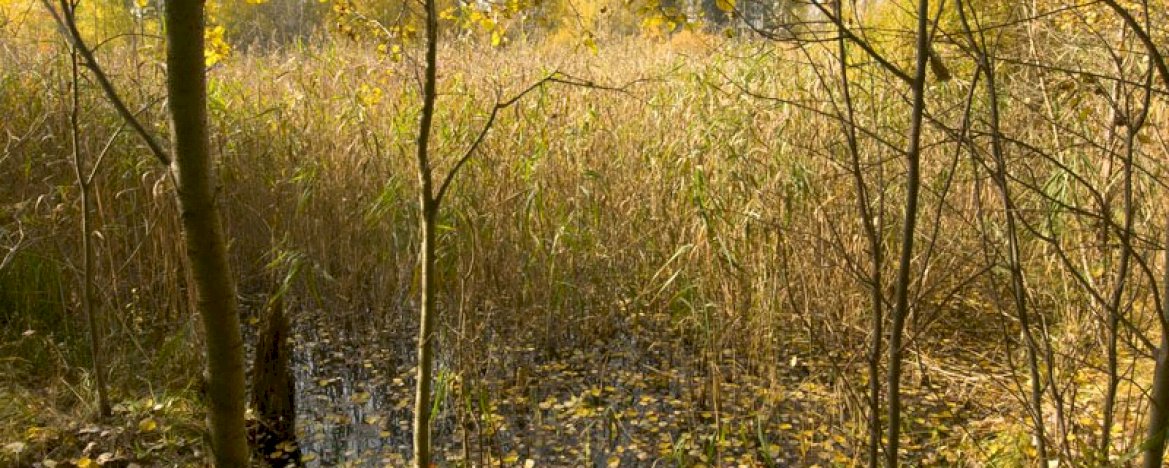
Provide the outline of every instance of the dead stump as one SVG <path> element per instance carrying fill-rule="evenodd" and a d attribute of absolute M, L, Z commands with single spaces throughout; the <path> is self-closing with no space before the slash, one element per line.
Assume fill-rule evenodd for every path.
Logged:
<path fill-rule="evenodd" d="M 259 333 L 253 365 L 251 403 L 256 418 L 253 436 L 257 456 L 270 466 L 277 467 L 295 466 L 299 463 L 300 453 L 296 438 L 296 426 L 295 378 L 291 368 L 291 351 L 289 323 L 283 309 L 282 301 L 276 299 L 264 315 Z"/>

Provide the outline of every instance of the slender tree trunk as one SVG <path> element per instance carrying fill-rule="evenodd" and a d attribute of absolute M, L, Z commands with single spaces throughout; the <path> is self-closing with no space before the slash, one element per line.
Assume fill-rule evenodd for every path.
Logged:
<path fill-rule="evenodd" d="M 244 425 L 245 387 L 243 346 L 234 286 L 228 262 L 225 238 L 215 199 L 207 129 L 207 104 L 204 56 L 204 2 L 200 0 L 169 0 L 165 8 L 165 27 L 167 39 L 167 87 L 173 146 L 173 161 L 171 168 L 175 181 L 187 255 L 192 268 L 198 307 L 204 325 L 208 371 L 209 420 L 211 441 L 215 465 L 221 467 L 247 467 L 250 460 Z"/>
<path fill-rule="evenodd" d="M 1161 309 L 1159 315 L 1162 333 L 1160 347 L 1157 351 L 1153 386 L 1150 398 L 1150 411 L 1142 464 L 1144 468 L 1161 468 L 1164 460 L 1167 432 L 1169 432 L 1169 248 L 1165 247 L 1163 258 L 1162 297 Z M 1169 247 L 1169 215 L 1166 217 L 1164 245 Z"/>
<path fill-rule="evenodd" d="M 111 416 L 111 408 L 108 396 L 102 349 L 102 340 L 100 322 L 95 309 L 96 297 L 96 287 L 94 266 L 95 255 L 91 237 L 92 233 L 92 178 L 88 176 L 81 154 L 79 138 L 80 134 L 79 117 L 80 111 L 79 68 L 76 44 L 70 46 L 71 70 L 71 102 L 70 121 L 72 154 L 75 173 L 80 192 L 81 210 L 81 222 L 80 231 L 83 253 L 83 288 L 82 305 L 89 332 L 92 368 L 97 394 L 98 415 L 103 418 Z"/>
<path fill-rule="evenodd" d="M 1125 192 L 1124 205 L 1125 227 L 1121 235 L 1121 251 L 1117 273 L 1108 302 L 1104 305 L 1108 314 L 1107 326 L 1106 365 L 1108 380 L 1103 403 L 1103 419 L 1099 441 L 1098 461 L 1107 462 L 1111 448 L 1111 430 L 1114 419 L 1116 397 L 1120 381 L 1118 369 L 1118 341 L 1119 313 L 1129 267 L 1131 220 L 1130 212 L 1131 204 L 1131 166 L 1126 163 L 1123 174 L 1123 181 Z M 1112 223 L 1112 202 L 1115 195 L 1110 183 L 1114 153 L 1110 148 L 1116 137 L 1117 122 L 1125 118 L 1119 106 L 1120 98 L 1125 89 L 1120 79 L 1114 83 L 1109 99 L 1111 103 L 1109 115 L 1106 121 L 1108 126 L 1106 141 L 1110 149 L 1104 163 L 1104 176 L 1105 188 L 1101 210 L 1102 221 L 1100 235 L 1100 243 L 1104 252 L 1105 271 L 1108 271 L 1110 256 L 1109 239 Z M 1127 27 L 1122 25 L 1118 35 L 1118 49 L 1124 49 Z M 1124 76 L 1123 56 L 1119 58 L 1117 65 L 1118 76 Z M 1132 147 L 1126 144 L 1126 152 Z"/>
<path fill-rule="evenodd" d="M 1102 461 L 1108 461 L 1111 447 L 1111 429 L 1115 416 L 1115 408 L 1118 389 L 1121 380 L 1119 366 L 1118 345 L 1121 323 L 1123 316 L 1123 298 L 1131 260 L 1135 254 L 1132 243 L 1133 228 L 1136 217 L 1134 199 L 1134 160 L 1138 136 L 1146 122 L 1151 102 L 1152 70 L 1146 77 L 1143 102 L 1139 112 L 1134 113 L 1125 98 L 1125 108 L 1120 107 L 1120 91 L 1124 88 L 1118 83 L 1113 101 L 1113 118 L 1109 125 L 1124 124 L 1126 130 L 1123 142 L 1123 179 L 1122 183 L 1123 211 L 1123 226 L 1120 233 L 1121 249 L 1118 269 L 1114 287 L 1107 306 L 1109 315 L 1108 326 L 1108 346 L 1107 366 L 1109 381 L 1105 397 L 1104 418 L 1101 437 L 1100 453 Z M 1119 73 L 1123 76 L 1125 66 L 1122 61 L 1117 64 Z M 1124 31 L 1122 31 L 1120 49 L 1124 48 Z M 1106 219 L 1112 220 L 1110 212 L 1105 214 Z M 1109 205 L 1105 205 L 1105 210 L 1109 209 Z"/>
<path fill-rule="evenodd" d="M 122 118 L 141 137 L 152 154 L 169 169 L 176 188 L 185 247 L 193 274 L 197 309 L 203 321 L 206 343 L 210 438 L 215 466 L 223 467 L 247 467 L 250 459 L 244 426 L 245 390 L 243 346 L 233 281 L 228 263 L 225 238 L 215 202 L 207 128 L 207 104 L 204 56 L 204 0 L 172 0 L 165 3 L 164 15 L 167 49 L 167 91 L 173 154 L 169 154 L 127 107 L 84 42 L 74 16 L 75 4 L 65 0 L 54 6 L 51 0 L 43 0 L 43 4 L 81 57 L 106 96 Z"/>
<path fill-rule="evenodd" d="M 437 62 L 438 28 L 436 0 L 426 0 L 427 33 L 426 66 L 423 88 L 423 105 L 417 143 L 417 158 L 420 183 L 420 225 L 422 240 L 420 252 L 421 260 L 421 288 L 420 321 L 417 348 L 418 357 L 414 422 L 414 467 L 424 468 L 429 466 L 431 458 L 430 424 L 431 398 L 435 328 L 438 312 L 435 308 L 435 229 L 440 199 L 434 194 L 433 179 L 433 170 L 430 163 L 429 145 L 437 95 Z"/>
<path fill-rule="evenodd" d="M 906 161 L 907 165 L 905 213 L 898 270 L 895 286 L 894 305 L 891 315 L 891 328 L 888 349 L 888 366 L 887 381 L 889 406 L 888 411 L 889 432 L 886 459 L 889 468 L 898 467 L 899 440 L 901 417 L 900 385 L 902 358 L 902 339 L 906 319 L 909 313 L 909 294 L 915 230 L 918 212 L 918 198 L 920 187 L 920 171 L 921 135 L 923 128 L 924 98 L 929 39 L 928 23 L 929 0 L 919 0 L 917 12 L 916 63 L 912 86 L 912 110 Z"/>
<path fill-rule="evenodd" d="M 1015 205 L 1009 189 L 1006 163 L 999 128 L 999 113 L 997 92 L 994 68 L 987 57 L 983 54 L 983 66 L 986 77 L 986 89 L 990 105 L 992 141 L 992 151 L 995 161 L 995 181 L 1000 195 L 1005 217 L 1008 242 L 1008 265 L 1012 282 L 1012 294 L 1015 304 L 1017 317 L 1026 341 L 1026 352 L 1030 377 L 1030 402 L 1035 431 L 1038 455 L 1044 464 L 1048 458 L 1045 422 L 1043 410 L 1043 380 L 1040 370 L 1038 355 L 1038 346 L 1032 329 L 1018 236 Z"/>
<path fill-rule="evenodd" d="M 1131 257 L 1133 253 L 1131 240 L 1134 220 L 1133 181 L 1133 163 L 1135 139 L 1141 127 L 1130 121 L 1124 140 L 1123 181 L 1123 227 L 1120 233 L 1121 249 L 1114 285 L 1107 305 L 1108 311 L 1108 334 L 1107 357 L 1108 384 L 1104 400 L 1104 416 L 1099 449 L 1101 456 L 1101 461 L 1106 462 L 1111 448 L 1111 429 L 1115 416 L 1115 410 L 1118 388 L 1121 380 L 1119 367 L 1118 344 L 1124 293 Z M 1129 117 L 1125 111 L 1117 115 L 1123 118 Z M 1112 214 L 1106 214 L 1109 219 Z"/>
<path fill-rule="evenodd" d="M 842 94 L 846 112 L 844 126 L 853 180 L 857 194 L 857 207 L 870 252 L 870 266 L 869 281 L 871 309 L 871 339 L 868 360 L 869 393 L 868 398 L 869 414 L 868 467 L 875 468 L 879 467 L 882 428 L 880 418 L 880 366 L 884 323 L 882 275 L 883 261 L 883 249 L 869 202 L 868 192 L 861 163 L 856 132 L 855 111 L 851 93 L 846 37 L 842 21 L 838 26 L 838 48 Z M 834 5 L 835 17 L 843 19 L 843 0 L 835 0 Z"/>
<path fill-rule="evenodd" d="M 1143 447 L 1143 467 L 1148 468 L 1160 468 L 1163 462 L 1166 443 L 1166 432 L 1169 428 L 1169 220 L 1166 221 L 1165 234 L 1162 287 L 1162 301 L 1159 313 L 1162 335 L 1161 343 L 1157 355 L 1152 392 L 1150 396 L 1150 408 L 1147 437 Z M 1126 24 L 1146 49 L 1153 66 L 1163 85 L 1169 86 L 1169 67 L 1160 49 L 1149 34 L 1144 26 L 1125 8 L 1115 0 L 1103 0 Z"/>
<path fill-rule="evenodd" d="M 428 467 L 431 456 L 430 423 L 431 417 L 431 395 L 433 364 L 433 344 L 435 324 L 437 320 L 437 312 L 434 307 L 435 230 L 437 213 L 429 202 L 424 202 L 421 226 L 422 243 L 421 248 L 421 278 L 422 290 L 418 344 L 418 363 L 414 426 L 414 455 L 416 467 Z"/>
<path fill-rule="evenodd" d="M 977 56 L 978 64 L 986 78 L 985 90 L 988 102 L 991 132 L 991 150 L 994 163 L 993 180 L 999 193 L 1006 222 L 1006 231 L 1008 242 L 1008 269 L 1011 276 L 1012 296 L 1015 303 L 1016 314 L 1026 341 L 1026 350 L 1030 382 L 1030 403 L 1038 454 L 1045 464 L 1048 457 L 1045 422 L 1043 414 L 1043 382 L 1039 364 L 1038 346 L 1032 331 L 1025 280 L 1023 272 L 1016 217 L 1016 209 L 1008 184 L 1008 174 L 1000 129 L 1000 118 L 995 67 L 986 49 L 986 40 L 980 28 L 976 39 L 972 25 L 967 21 L 964 2 L 959 2 L 957 6 L 960 20 L 967 38 Z"/>

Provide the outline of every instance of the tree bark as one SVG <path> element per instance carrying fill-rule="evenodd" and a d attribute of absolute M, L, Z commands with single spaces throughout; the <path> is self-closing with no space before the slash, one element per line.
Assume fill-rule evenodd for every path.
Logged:
<path fill-rule="evenodd" d="M 1150 404 L 1147 438 L 1143 446 L 1143 467 L 1148 468 L 1160 468 L 1163 462 L 1166 442 L 1166 432 L 1169 428 L 1169 294 L 1169 248 L 1166 248 L 1162 267 L 1164 271 L 1161 286 L 1163 293 L 1158 316 L 1162 333 L 1161 343 L 1157 353 Z M 1115 0 L 1103 0 L 1104 4 L 1113 10 L 1130 29 L 1147 51 L 1153 68 L 1161 79 L 1163 85 L 1169 86 L 1169 65 L 1160 49 L 1147 30 L 1147 17 L 1145 27 L 1124 7 Z M 1165 226 L 1166 242 L 1169 243 L 1169 221 Z"/>
<path fill-rule="evenodd" d="M 430 395 L 432 386 L 434 334 L 437 312 L 434 307 L 435 230 L 436 222 L 435 216 L 436 212 L 430 203 L 426 203 L 422 216 L 421 275 L 422 292 L 418 341 L 418 368 L 415 405 L 414 434 L 414 466 L 421 468 L 429 466 L 431 455 L 430 425 L 432 405 Z"/>
<path fill-rule="evenodd" d="M 415 412 L 413 424 L 414 436 L 414 467 L 423 468 L 430 466 L 431 452 L 430 427 L 431 395 L 435 330 L 438 313 L 434 305 L 435 269 L 435 230 L 440 198 L 434 192 L 429 146 L 437 95 L 437 65 L 438 24 L 436 0 L 426 0 L 426 31 L 427 39 L 425 79 L 423 85 L 423 104 L 417 140 L 417 159 L 420 184 L 419 190 L 421 249 L 421 287 L 420 320 L 417 347 L 418 361 L 416 383 Z"/>
<path fill-rule="evenodd" d="M 879 468 L 882 427 L 880 419 L 880 371 L 882 344 L 884 337 L 884 295 L 882 283 L 883 247 L 870 204 L 868 191 L 861 162 L 856 129 L 855 110 L 851 90 L 847 45 L 843 22 L 837 26 L 838 35 L 837 42 L 839 58 L 840 85 L 842 89 L 842 97 L 846 111 L 846 120 L 842 122 L 844 127 L 853 181 L 857 195 L 857 208 L 869 249 L 870 258 L 869 287 L 871 307 L 870 328 L 871 340 L 867 358 L 868 384 L 869 427 L 867 453 L 867 463 L 870 468 Z M 843 0 L 833 2 L 834 13 L 837 18 L 843 18 Z"/>
<path fill-rule="evenodd" d="M 92 196 L 93 190 L 92 177 L 88 175 L 81 154 L 79 137 L 80 91 L 78 87 L 80 82 L 78 55 L 76 44 L 71 43 L 70 55 L 71 61 L 71 99 L 70 122 L 72 153 L 75 174 L 80 191 L 81 211 L 81 222 L 80 231 L 83 253 L 83 287 L 82 306 L 89 333 L 92 369 L 97 393 L 98 416 L 103 418 L 111 416 L 111 406 L 109 402 L 102 351 L 102 337 L 98 313 L 95 309 L 96 297 L 96 286 L 94 266 L 95 255 L 91 237 L 92 229 Z"/>
<path fill-rule="evenodd" d="M 1165 325 L 1169 320 L 1169 249 L 1165 249 L 1162 284 L 1162 309 L 1159 316 L 1162 327 L 1162 335 L 1159 349 L 1156 354 L 1156 362 L 1152 392 L 1150 398 L 1150 408 L 1148 428 L 1144 447 L 1143 462 L 1143 468 L 1158 468 L 1162 467 L 1166 443 L 1166 433 L 1169 429 L 1169 328 Z M 1169 217 L 1165 228 L 1166 236 L 1165 241 L 1169 246 Z"/>
<path fill-rule="evenodd" d="M 928 26 L 929 0 L 919 0 L 917 13 L 916 64 L 912 85 L 912 110 L 906 159 L 907 166 L 906 185 L 905 218 L 902 233 L 900 256 L 894 295 L 894 306 L 891 312 L 891 326 L 888 350 L 888 369 L 887 373 L 889 434 L 886 455 L 887 467 L 894 468 L 898 467 L 898 457 L 901 414 L 900 383 L 902 359 L 902 339 L 906 319 L 910 311 L 908 302 L 915 231 L 917 218 L 918 195 L 920 187 L 920 143 L 923 126 L 924 98 L 929 38 Z"/>
<path fill-rule="evenodd" d="M 1043 384 L 1038 355 L 1038 344 L 1033 332 L 1028 305 L 1028 298 L 1021 256 L 1021 249 L 1018 233 L 1016 207 L 1008 183 L 1008 173 L 1002 139 L 996 69 L 991 56 L 987 53 L 986 40 L 980 28 L 975 36 L 976 27 L 972 27 L 966 16 L 964 2 L 959 2 L 957 7 L 964 34 L 972 47 L 982 74 L 986 76 L 985 91 L 989 109 L 989 120 L 991 135 L 991 150 L 993 162 L 992 180 L 999 193 L 1005 219 L 1008 244 L 1008 268 L 1011 278 L 1011 290 L 1019 323 L 1026 341 L 1027 358 L 1030 381 L 1030 402 L 1038 455 L 1042 463 L 1046 463 L 1048 452 L 1045 422 L 1043 411 Z"/>
<path fill-rule="evenodd" d="M 200 0 L 170 0 L 165 6 L 165 27 L 167 39 L 167 88 L 173 147 L 171 170 L 176 187 L 186 252 L 192 268 L 197 301 L 196 305 L 204 326 L 207 359 L 210 437 L 215 465 L 221 467 L 246 467 L 250 461 L 244 424 L 245 390 L 243 347 L 234 285 L 228 262 L 225 238 L 215 198 L 207 126 L 207 103 L 204 55 L 204 2 Z"/>
<path fill-rule="evenodd" d="M 268 466 L 283 467 L 297 464 L 301 454 L 297 443 L 296 420 L 295 377 L 291 369 L 291 351 L 289 342 L 290 326 L 283 305 L 283 299 L 278 297 L 271 302 L 266 313 L 260 330 L 253 363 L 251 405 L 259 424 L 253 438 L 257 452 Z"/>

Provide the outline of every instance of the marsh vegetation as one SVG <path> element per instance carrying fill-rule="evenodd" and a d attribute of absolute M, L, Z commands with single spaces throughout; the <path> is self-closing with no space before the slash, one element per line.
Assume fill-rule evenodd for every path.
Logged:
<path fill-rule="evenodd" d="M 800 4 L 766 12 L 748 2 L 350 2 L 214 3 L 168 19 L 157 2 L 0 2 L 0 464 L 23 466 L 304 464 L 314 466 L 713 466 L 1160 466 L 1169 409 L 1169 213 L 1164 202 L 1169 178 L 1168 9 L 1162 1 L 884 1 Z M 257 442 L 258 433 L 279 426 L 294 436 Z M 198 15 L 197 26 L 162 27 Z"/>

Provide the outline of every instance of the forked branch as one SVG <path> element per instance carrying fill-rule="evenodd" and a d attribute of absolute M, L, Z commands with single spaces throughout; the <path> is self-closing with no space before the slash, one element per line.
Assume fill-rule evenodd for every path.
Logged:
<path fill-rule="evenodd" d="M 75 12 L 78 0 L 59 0 L 59 5 L 54 6 L 51 0 L 41 0 L 43 5 L 53 18 L 61 33 L 73 46 L 82 60 L 81 65 L 90 70 L 107 98 L 121 117 L 143 140 L 154 157 L 164 165 L 170 165 L 171 157 L 158 140 L 143 125 L 135 113 L 131 112 L 94 56 L 93 51 L 85 42 L 77 26 Z"/>

